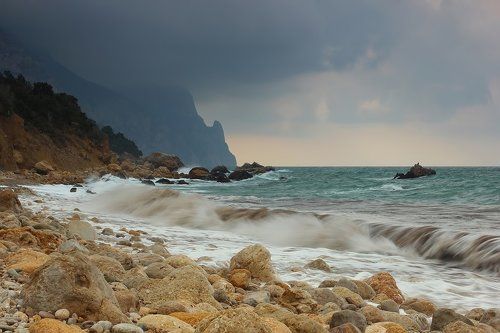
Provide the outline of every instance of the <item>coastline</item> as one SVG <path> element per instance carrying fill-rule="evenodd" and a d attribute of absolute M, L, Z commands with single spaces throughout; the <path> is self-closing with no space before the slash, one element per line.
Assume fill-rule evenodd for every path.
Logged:
<path fill-rule="evenodd" d="M 216 332 L 214 325 L 228 326 L 252 322 L 252 330 L 239 326 L 241 332 L 356 332 L 356 323 L 368 332 L 396 331 L 401 332 L 428 332 L 432 323 L 443 317 L 457 319 L 459 323 L 448 322 L 449 327 L 433 325 L 446 332 L 467 331 L 496 332 L 487 322 L 498 328 L 499 310 L 468 309 L 467 317 L 437 311 L 437 306 L 426 300 L 413 300 L 410 295 L 403 295 L 393 278 L 385 273 L 355 280 L 347 275 L 343 278 L 325 279 L 319 288 L 304 281 L 282 281 L 282 277 L 276 273 L 276 260 L 265 247 L 242 243 L 239 249 L 229 254 L 227 249 L 217 250 L 225 255 L 225 260 L 215 265 L 208 252 L 202 255 L 189 246 L 189 242 L 171 246 L 176 236 L 161 238 L 137 224 L 126 227 L 78 210 L 79 202 L 69 197 L 65 207 L 55 208 L 30 190 L 23 190 L 21 196 L 23 210 L 12 213 L 20 225 L 11 224 L 5 231 L 57 234 L 58 246 L 46 247 L 42 244 L 6 247 L 2 260 L 8 267 L 12 266 L 12 258 L 19 256 L 17 264 L 31 263 L 40 271 L 46 266 L 40 266 L 47 257 L 30 254 L 29 258 L 23 257 L 26 251 L 45 252 L 53 257 L 84 256 L 83 260 L 97 263 L 114 293 L 124 296 L 127 301 L 134 300 L 133 305 L 116 318 L 114 324 L 124 320 L 151 328 L 157 326 L 158 332 L 195 332 Z M 31 324 L 34 328 L 48 322 L 39 313 L 20 308 L 25 315 L 12 313 L 16 308 L 9 305 L 3 317 L 16 319 L 17 333 Z M 148 292 L 140 293 L 142 289 L 150 290 L 163 281 L 176 281 L 176 274 L 187 274 L 186 280 L 194 285 L 180 284 L 161 299 L 152 301 Z M 18 292 L 30 281 L 30 275 L 22 270 L 9 273 L 4 268 L 2 280 L 13 288 L 13 304 L 20 300 Z M 325 277 L 336 269 L 320 258 L 312 266 L 295 268 L 302 273 L 323 272 Z M 63 319 L 92 332 L 88 318 L 96 322 L 100 314 L 95 313 L 79 314 L 75 320 Z M 159 316 L 158 301 L 177 302 L 175 310 L 186 311 L 167 311 Z M 229 265 L 243 248 L 248 252 L 239 267 Z M 85 230 L 67 237 L 71 224 L 78 224 Z M 194 237 L 191 242 L 214 236 L 209 231 L 200 231 L 198 238 Z M 127 258 L 123 263 L 108 266 L 110 257 Z M 243 289 L 234 279 L 234 273 L 239 273 L 246 281 Z M 195 299 L 188 290 L 194 286 L 197 297 L 201 295 L 203 299 Z M 124 275 L 133 281 L 128 287 L 124 282 Z M 217 238 L 212 238 L 213 248 L 217 249 Z M 179 246 L 186 247 L 185 251 L 174 252 Z M 190 280 L 191 274 L 199 277 L 195 282 Z M 49 318 L 56 313 L 42 313 Z M 161 325 L 172 325 L 162 331 Z M 100 255 L 95 262 L 89 258 Z M 133 267 L 127 267 L 129 257 Z M 166 284 L 157 290 L 168 289 Z M 381 303 L 384 310 L 375 308 Z M 96 240 L 82 240 L 90 236 Z M 59 309 L 41 309 L 54 312 Z M 213 306 L 196 306 L 201 303 Z M 261 276 L 261 272 L 267 272 L 267 276 Z M 155 278 L 148 276 L 148 270 Z"/>

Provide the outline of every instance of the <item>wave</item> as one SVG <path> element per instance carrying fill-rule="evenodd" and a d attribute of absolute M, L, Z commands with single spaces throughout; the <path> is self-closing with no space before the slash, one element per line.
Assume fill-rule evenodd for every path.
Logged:
<path fill-rule="evenodd" d="M 229 206 L 220 206 L 203 196 L 131 184 L 117 186 L 99 195 L 89 203 L 90 208 L 105 212 L 126 214 L 141 218 L 148 222 L 158 226 L 180 226 L 190 228 L 227 231 L 242 235 L 250 236 L 273 245 L 297 247 L 317 247 L 356 252 L 374 252 L 386 254 L 414 256 L 418 255 L 422 257 L 456 263 L 466 267 L 478 270 L 487 270 L 500 273 L 500 236 L 476 235 L 463 232 L 453 232 L 430 226 L 421 227 L 397 226 L 387 224 L 371 223 L 343 215 L 333 215 L 296 212 L 291 210 L 260 208 L 240 208 Z"/>

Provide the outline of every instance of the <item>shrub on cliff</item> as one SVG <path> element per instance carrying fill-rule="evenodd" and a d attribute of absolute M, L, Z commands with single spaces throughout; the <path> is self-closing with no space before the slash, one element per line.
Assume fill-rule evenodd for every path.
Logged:
<path fill-rule="evenodd" d="M 128 153 L 136 157 L 142 156 L 142 152 L 137 146 L 134 142 L 125 137 L 121 132 L 115 133 L 110 126 L 106 126 L 102 128 L 102 132 L 108 136 L 109 144 L 111 150 L 120 155 L 125 154 L 123 153 Z"/>

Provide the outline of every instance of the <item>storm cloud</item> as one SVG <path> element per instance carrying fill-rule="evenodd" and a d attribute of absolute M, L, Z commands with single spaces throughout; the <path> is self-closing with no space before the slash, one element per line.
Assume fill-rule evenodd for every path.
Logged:
<path fill-rule="evenodd" d="M 406 135 L 404 142 L 425 142 L 432 146 L 414 152 L 416 158 L 430 163 L 471 164 L 499 164 L 500 160 L 487 152 L 493 150 L 500 151 L 500 46 L 497 40 L 500 29 L 500 4 L 494 0 L 385 0 L 375 1 L 365 0 L 297 1 L 291 0 L 211 1 L 51 0 L 3 0 L 0 6 L 0 27 L 29 45 L 42 50 L 83 77 L 119 90 L 139 85 L 182 85 L 193 92 L 201 114 L 208 120 L 219 119 L 224 125 L 231 146 L 240 160 L 251 158 L 279 164 L 308 164 L 301 152 L 287 150 L 292 142 L 305 151 L 314 164 L 409 164 L 410 155 L 403 155 L 406 146 L 396 144 L 397 137 Z M 365 141 L 364 148 L 354 147 L 350 158 L 334 158 L 335 153 L 347 153 L 336 143 L 357 138 Z M 264 140 L 274 143 L 268 152 L 256 152 L 251 143 Z M 391 147 L 383 157 L 383 146 Z M 441 158 L 447 151 L 449 159 Z M 449 147 L 464 147 L 455 151 Z"/>

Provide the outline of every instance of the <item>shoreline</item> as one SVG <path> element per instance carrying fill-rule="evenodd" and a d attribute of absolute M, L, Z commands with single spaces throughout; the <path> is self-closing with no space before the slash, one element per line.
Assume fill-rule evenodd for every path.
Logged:
<path fill-rule="evenodd" d="M 239 318 L 235 321 L 242 323 L 250 317 L 259 327 L 257 331 L 268 332 L 269 327 L 274 327 L 273 332 L 356 332 L 351 326 L 356 324 L 360 313 L 364 318 L 366 332 L 380 332 L 390 326 L 409 332 L 423 332 L 429 329 L 432 322 L 431 316 L 437 307 L 430 302 L 423 300 L 416 301 L 415 305 L 408 304 L 408 299 L 403 303 L 403 296 L 392 276 L 383 274 L 375 277 L 377 282 L 371 286 L 360 280 L 344 279 L 325 281 L 321 289 L 303 282 L 284 283 L 275 275 L 270 279 L 260 276 L 261 271 L 275 272 L 271 255 L 267 249 L 259 246 L 243 261 L 245 267 L 229 269 L 229 267 L 206 267 L 202 258 L 190 258 L 185 255 L 164 253 L 163 250 L 169 251 L 168 243 L 152 234 L 147 235 L 141 228 L 110 230 L 97 218 L 85 217 L 84 213 L 74 210 L 74 215 L 63 218 L 53 218 L 48 220 L 57 227 L 43 229 L 38 221 L 34 230 L 41 232 L 50 229 L 50 233 L 54 233 L 54 228 L 58 230 L 61 241 L 58 248 L 38 249 L 28 246 L 30 250 L 43 250 L 38 252 L 61 253 L 61 244 L 71 243 L 72 250 L 61 256 L 83 255 L 85 260 L 95 255 L 100 256 L 99 259 L 109 264 L 109 254 L 99 249 L 99 242 L 111 243 L 114 255 L 121 258 L 130 257 L 135 265 L 127 270 L 122 266 L 110 265 L 124 275 L 131 275 L 130 280 L 143 280 L 133 287 L 124 285 L 123 277 L 110 279 L 123 281 L 107 283 L 112 288 L 119 288 L 113 293 L 126 294 L 128 300 L 135 299 L 135 308 L 127 312 L 129 321 L 140 324 L 142 319 L 160 321 L 168 321 L 177 323 L 176 319 L 189 326 L 183 326 L 179 332 L 217 332 L 209 330 L 211 324 L 234 325 L 229 318 Z M 158 309 L 150 308 L 153 303 L 147 293 L 141 293 L 141 283 L 151 284 L 151 288 L 169 277 L 174 280 L 177 273 L 181 274 L 183 270 L 191 271 L 188 275 L 194 274 L 191 270 L 202 272 L 199 281 L 192 281 L 198 288 L 197 294 L 204 290 L 204 301 L 208 301 L 215 309 L 207 307 L 210 311 L 197 309 L 190 294 L 187 302 L 184 296 L 171 296 L 186 288 L 181 285 L 170 292 L 163 301 L 183 303 L 185 311 L 178 311 L 163 314 L 159 317 L 151 313 L 158 313 Z M 499 314 L 498 310 L 487 311 L 473 310 L 466 319 L 454 313 L 453 318 L 461 318 L 459 323 L 443 332 L 450 332 L 455 326 L 472 325 L 470 329 L 478 329 L 485 332 L 496 332 L 484 323 L 470 321 L 469 317 L 480 318 L 478 312 L 488 316 L 493 325 L 498 325 Z M 68 227 L 75 223 L 83 226 L 87 233 L 93 230 L 98 242 L 80 240 L 75 243 L 75 239 L 88 235 L 73 235 L 67 240 Z M 36 199 L 27 190 L 23 211 L 13 214 L 17 217 L 26 215 L 47 221 L 48 217 L 28 211 Z M 26 313 L 29 317 L 16 314 L 22 319 L 16 322 L 20 333 L 25 332 L 18 327 L 30 323 L 35 327 L 46 320 L 41 320 L 36 313 Z M 231 284 L 234 269 L 247 270 L 240 272 L 247 281 L 246 289 Z M 5 276 L 6 271 L 2 271 L 3 275 L 2 282 L 9 281 L 18 284 L 20 289 L 30 281 L 29 275 L 21 269 L 19 273 L 21 283 Z M 76 322 L 67 317 L 66 322 L 77 324 L 82 327 L 90 324 L 78 313 L 79 318 L 75 318 Z M 2 259 L 5 265 L 5 258 L 11 258 L 23 252 L 22 247 L 11 251 L 7 251 Z M 332 327 L 332 322 L 341 323 L 331 319 L 336 316 L 349 317 L 349 321 Z M 319 259 L 312 266 L 325 270 L 331 269 L 323 260 Z M 147 274 L 150 265 L 151 274 L 161 274 L 155 277 L 163 277 L 163 280 L 153 279 Z M 146 266 L 141 264 L 140 256 L 149 257 Z M 239 255 L 235 252 L 226 254 L 228 259 L 232 257 L 231 261 Z M 21 226 L 27 231 L 34 227 L 32 223 L 24 222 L 28 226 Z M 153 249 L 160 251 L 162 247 L 162 255 L 154 255 Z M 372 305 L 382 303 L 383 311 Z M 385 290 L 391 297 L 382 296 L 381 290 Z M 109 274 L 117 272 L 103 272 L 105 277 L 110 278 Z M 21 258 L 18 264 L 23 264 L 27 258 Z M 366 294 L 361 297 L 360 285 Z M 149 322 L 149 327 L 161 324 Z M 393 322 L 397 324 L 379 324 L 382 322 Z M 108 270 L 101 262 L 101 270 Z M 398 312 L 385 311 L 388 309 L 395 311 L 397 305 Z M 260 267 L 256 270 L 251 268 L 256 265 Z M 158 332 L 171 332 L 171 328 L 163 331 Z M 278 310 L 282 315 L 274 316 Z M 157 261 L 149 262 L 154 256 Z M 216 293 L 220 300 L 213 298 Z M 306 324 L 307 328 L 302 329 L 301 326 Z M 209 284 L 199 283 L 206 280 Z M 375 294 L 366 292 L 371 289 Z M 43 205 L 43 201 L 34 205 Z M 266 267 L 261 267 L 263 261 Z M 82 245 L 83 251 L 78 250 Z M 427 312 L 423 314 L 417 310 Z M 96 316 L 95 312 L 89 316 Z M 379 289 L 375 292 L 374 286 Z M 51 213 L 49 208 L 46 213 Z M 443 315 L 438 313 L 438 318 Z M 41 265 L 37 269 L 43 269 Z M 253 252 L 258 254 L 254 257 Z M 162 286 L 162 290 L 167 286 Z"/>

